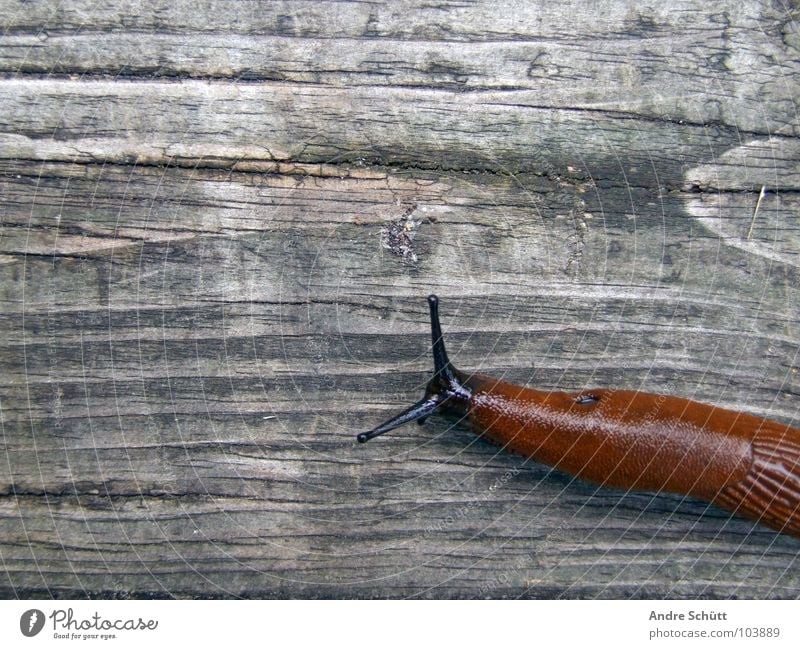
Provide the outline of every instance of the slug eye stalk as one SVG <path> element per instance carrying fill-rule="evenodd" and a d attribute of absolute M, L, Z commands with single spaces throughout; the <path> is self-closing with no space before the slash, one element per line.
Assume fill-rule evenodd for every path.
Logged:
<path fill-rule="evenodd" d="M 425 398 L 414 404 L 407 409 L 371 430 L 357 435 L 357 441 L 362 443 L 412 421 L 418 421 L 421 425 L 427 417 L 436 412 L 442 400 L 435 396 L 429 399 Z"/>
<path fill-rule="evenodd" d="M 434 375 L 428 383 L 424 397 L 410 407 L 371 430 L 357 435 L 356 440 L 362 443 L 405 424 L 414 421 L 422 425 L 427 417 L 440 411 L 446 403 L 456 397 L 468 399 L 470 395 L 461 383 L 458 377 L 458 373 L 452 365 L 447 355 L 443 339 L 438 309 L 439 301 L 437 296 L 432 294 L 428 298 L 430 312 L 432 347 L 434 366 Z"/>

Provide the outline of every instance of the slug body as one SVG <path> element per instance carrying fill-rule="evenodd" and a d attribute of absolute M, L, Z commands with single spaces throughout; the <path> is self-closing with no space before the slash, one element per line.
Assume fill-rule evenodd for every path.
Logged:
<path fill-rule="evenodd" d="M 800 430 L 774 421 L 681 398 L 625 390 L 599 389 L 576 392 L 548 392 L 521 387 L 482 374 L 470 374 L 454 369 L 446 356 L 438 315 L 438 298 L 429 296 L 435 371 L 422 400 L 370 432 L 357 436 L 361 443 L 410 421 L 423 422 L 430 414 L 439 413 L 463 420 L 479 435 L 508 450 L 601 485 L 626 489 L 673 492 L 699 498 L 783 532 L 800 537 Z"/>

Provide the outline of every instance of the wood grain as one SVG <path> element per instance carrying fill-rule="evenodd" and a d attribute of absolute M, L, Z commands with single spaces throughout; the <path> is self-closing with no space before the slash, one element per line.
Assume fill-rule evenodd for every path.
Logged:
<path fill-rule="evenodd" d="M 449 350 L 456 365 L 542 388 L 617 387 L 678 395 L 799 424 L 800 260 L 797 24 L 795 10 L 778 3 L 672 1 L 657 9 L 618 0 L 596 4 L 508 3 L 238 3 L 223 13 L 213 3 L 145 2 L 134 16 L 112 3 L 1 2 L 0 7 L 0 327 L 0 595 L 7 597 L 116 597 L 797 598 L 798 542 L 690 499 L 600 489 L 498 451 L 439 418 L 358 447 L 353 437 L 419 397 L 430 370 L 425 295 L 438 293 Z M 396 223 L 413 230 L 414 260 L 382 245 L 382 231 Z"/>

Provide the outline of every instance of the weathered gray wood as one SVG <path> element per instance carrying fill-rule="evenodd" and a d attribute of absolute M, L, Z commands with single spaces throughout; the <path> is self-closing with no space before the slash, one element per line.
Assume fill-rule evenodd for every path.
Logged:
<path fill-rule="evenodd" d="M 237 3 L 225 13 L 203 3 L 146 3 L 133 17 L 112 3 L 3 3 L 0 43 L 0 286 L 0 425 L 0 594 L 5 596 L 484 597 L 798 597 L 798 542 L 679 496 L 623 493 L 597 488 L 503 453 L 440 419 L 360 447 L 352 437 L 418 397 L 430 371 L 425 294 L 440 294 L 448 346 L 457 365 L 556 390 L 605 385 L 678 394 L 799 424 L 800 268 L 797 28 L 792 11 L 753 2 L 669 2 L 660 10 L 623 2 L 518 5 L 427 3 Z M 415 260 L 383 247 L 381 232 L 411 218 Z"/>

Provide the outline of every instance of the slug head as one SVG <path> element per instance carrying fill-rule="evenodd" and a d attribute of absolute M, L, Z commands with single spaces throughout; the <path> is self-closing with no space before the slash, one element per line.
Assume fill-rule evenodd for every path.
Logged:
<path fill-rule="evenodd" d="M 448 358 L 443 340 L 438 310 L 439 301 L 436 295 L 430 295 L 428 299 L 431 322 L 432 349 L 434 361 L 434 374 L 427 385 L 424 397 L 419 401 L 382 424 L 371 430 L 357 435 L 358 442 L 364 442 L 412 421 L 422 424 L 428 416 L 447 409 L 465 410 L 471 396 L 470 392 L 461 382 L 458 371 L 453 367 Z"/>

